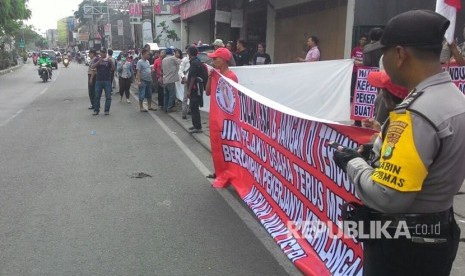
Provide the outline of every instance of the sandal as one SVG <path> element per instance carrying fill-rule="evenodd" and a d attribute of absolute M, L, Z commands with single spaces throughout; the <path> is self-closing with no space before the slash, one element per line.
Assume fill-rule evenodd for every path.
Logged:
<path fill-rule="evenodd" d="M 216 178 L 216 174 L 214 173 L 212 174 L 210 174 L 205 177 L 209 178 L 214 179 Z"/>

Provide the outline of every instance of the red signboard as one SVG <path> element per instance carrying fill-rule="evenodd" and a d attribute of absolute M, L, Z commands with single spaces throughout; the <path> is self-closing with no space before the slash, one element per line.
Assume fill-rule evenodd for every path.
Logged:
<path fill-rule="evenodd" d="M 181 3 L 180 10 L 181 19 L 183 19 L 184 20 L 201 13 L 208 10 L 212 9 L 211 0 L 190 0 L 186 2 Z"/>
<path fill-rule="evenodd" d="M 129 13 L 130 17 L 142 17 L 142 4 L 140 3 L 129 3 Z"/>

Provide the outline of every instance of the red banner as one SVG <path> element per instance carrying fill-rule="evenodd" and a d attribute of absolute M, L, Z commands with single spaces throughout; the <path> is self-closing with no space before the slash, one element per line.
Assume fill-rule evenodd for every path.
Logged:
<path fill-rule="evenodd" d="M 377 88 L 372 86 L 368 83 L 367 77 L 370 72 L 380 70 L 376 67 L 360 66 L 357 72 L 357 78 L 355 87 L 351 113 L 351 119 L 356 120 L 360 120 L 368 118 L 374 118 L 375 106 L 375 99 L 378 93 Z"/>
<path fill-rule="evenodd" d="M 343 171 L 337 167 L 333 160 L 334 150 L 326 145 L 328 141 L 335 141 L 347 147 L 356 148 L 359 144 L 368 142 L 374 133 L 371 130 L 311 120 L 307 117 L 269 100 L 223 77 L 214 72 L 213 80 L 216 85 L 212 91 L 210 106 L 210 128 L 212 152 L 216 176 L 214 186 L 218 188 L 232 184 L 245 203 L 249 206 L 261 223 L 291 261 L 306 275 L 362 275 L 362 245 L 352 238 L 340 235 L 341 205 L 348 201 L 358 202 L 353 185 Z"/>

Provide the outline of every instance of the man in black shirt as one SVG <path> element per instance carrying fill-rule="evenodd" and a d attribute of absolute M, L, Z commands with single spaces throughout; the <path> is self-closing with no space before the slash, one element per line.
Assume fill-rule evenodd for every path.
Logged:
<path fill-rule="evenodd" d="M 249 65 L 250 61 L 250 57 L 249 53 L 247 49 L 247 45 L 246 41 L 242 40 L 238 40 L 237 43 L 237 51 L 238 49 L 237 60 L 236 65 L 239 66 Z"/>
<path fill-rule="evenodd" d="M 187 95 L 190 99 L 190 106 L 191 110 L 192 122 L 193 126 L 188 129 L 194 133 L 198 133 L 202 131 L 200 112 L 199 107 L 203 105 L 203 98 L 204 84 L 208 80 L 204 79 L 206 74 L 204 65 L 201 62 L 197 56 L 199 50 L 194 46 L 190 46 L 187 50 L 189 57 L 190 61 L 190 65 L 188 75 L 187 85 L 188 89 Z"/>

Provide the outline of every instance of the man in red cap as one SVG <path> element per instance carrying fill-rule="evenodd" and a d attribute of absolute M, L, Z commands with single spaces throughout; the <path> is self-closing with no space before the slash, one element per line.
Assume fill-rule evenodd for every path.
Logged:
<path fill-rule="evenodd" d="M 229 63 L 232 57 L 231 53 L 228 49 L 224 48 L 219 48 L 214 52 L 207 55 L 213 59 L 213 67 L 218 70 L 224 76 L 238 83 L 238 79 L 235 73 L 229 69 Z M 206 95 L 210 95 L 211 91 L 211 85 L 217 83 L 220 77 L 217 73 L 213 77 L 210 70 L 208 80 L 206 88 Z"/>
<path fill-rule="evenodd" d="M 400 104 L 396 104 L 395 99 L 405 96 L 405 91 L 392 86 L 382 72 L 372 77 L 371 81 L 385 87 L 390 93 L 383 93 L 395 108 L 391 111 L 378 140 L 382 140 L 382 146 L 376 150 L 377 158 L 369 160 L 370 164 L 355 150 L 346 148 L 334 151 L 334 162 L 347 174 L 364 206 L 350 203 L 354 209 L 343 208 L 343 219 L 361 223 L 369 229 L 363 229 L 363 233 L 377 233 L 364 241 L 364 254 L 363 275 L 449 275 L 457 252 L 461 232 L 454 218 L 453 201 L 465 178 L 465 144 L 463 140 L 465 133 L 465 98 L 452 81 L 449 73 L 442 70 L 440 56 L 444 34 L 450 23 L 446 18 L 429 10 L 412 10 L 393 17 L 388 23 L 381 39 L 375 48 L 382 49 L 384 67 L 392 82 L 407 88 L 410 92 Z"/>

